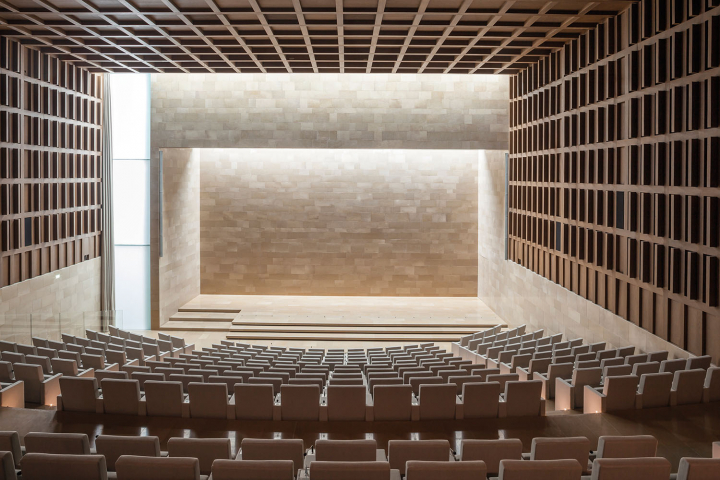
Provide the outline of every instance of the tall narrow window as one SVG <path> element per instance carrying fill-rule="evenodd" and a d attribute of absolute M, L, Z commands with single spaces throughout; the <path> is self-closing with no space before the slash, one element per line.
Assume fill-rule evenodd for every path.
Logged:
<path fill-rule="evenodd" d="M 123 311 L 123 329 L 150 329 L 150 120 L 150 78 L 148 74 L 112 74 L 111 79 L 113 102 L 112 112 L 114 199 L 115 264 L 116 308 Z"/>

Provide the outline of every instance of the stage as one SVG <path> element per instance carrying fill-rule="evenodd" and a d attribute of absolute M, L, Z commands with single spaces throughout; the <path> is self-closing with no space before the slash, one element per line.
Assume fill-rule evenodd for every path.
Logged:
<path fill-rule="evenodd" d="M 161 331 L 177 334 L 197 343 L 212 343 L 222 339 L 280 345 L 353 347 L 374 345 L 387 346 L 390 342 L 400 344 L 423 342 L 449 343 L 465 335 L 505 322 L 476 297 L 397 297 L 289 296 L 217 295 L 200 295 L 186 304 L 161 327 Z"/>

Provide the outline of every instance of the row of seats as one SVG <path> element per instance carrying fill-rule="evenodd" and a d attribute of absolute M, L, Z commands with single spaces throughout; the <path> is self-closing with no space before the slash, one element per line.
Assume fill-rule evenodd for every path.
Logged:
<path fill-rule="evenodd" d="M 639 408 L 650 408 L 720 401 L 720 370 L 711 366 L 711 356 L 670 359 L 667 351 L 635 354 L 635 346 L 607 350 L 605 341 L 583 346 L 581 339 L 530 344 L 531 339 L 522 326 L 505 332 L 490 330 L 464 337 L 452 346 L 454 351 L 478 364 L 484 365 L 489 369 L 500 367 L 500 373 L 518 373 L 520 380 L 532 378 L 543 382 L 542 398 L 555 399 L 555 410 L 570 410 L 580 408 L 586 413 L 592 413 Z"/>
<path fill-rule="evenodd" d="M 448 354 L 432 344 L 380 349 L 316 352 L 312 350 L 259 348 L 225 341 L 194 353 L 162 358 L 161 362 L 147 361 L 145 366 L 122 366 L 120 372 L 96 371 L 95 378 L 62 378 L 58 410 L 152 415 L 276 420 L 422 420 L 537 415 L 545 414 L 539 382 L 513 382 L 505 375 L 492 375 Z M 317 355 L 312 364 L 307 357 Z"/>
<path fill-rule="evenodd" d="M 584 478 L 611 480 L 630 478 L 641 480 L 669 480 L 671 463 L 661 457 L 656 457 L 658 441 L 650 435 L 599 437 L 597 451 L 591 452 L 587 437 L 533 438 L 530 453 L 523 453 L 523 443 L 519 439 L 463 440 L 456 455 L 447 440 L 390 440 L 387 450 L 379 449 L 375 440 L 318 440 L 307 451 L 302 439 L 243 439 L 236 453 L 229 438 L 169 438 L 166 452 L 161 451 L 158 437 L 100 435 L 95 440 L 95 448 L 91 450 L 87 435 L 68 433 L 31 433 L 25 436 L 23 450 L 17 432 L 0 432 L 0 479 L 11 479 L 21 472 L 23 479 L 93 480 L 111 478 L 140 480 L 170 478 L 177 480 L 215 479 L 280 480 L 308 479 L 349 480 L 373 478 L 398 480 L 403 476 L 409 480 L 478 480 L 494 477 L 511 480 L 540 479 L 578 480 Z M 682 458 L 676 478 L 682 480 L 715 480 L 720 470 L 720 443 L 713 445 L 713 458 Z"/>

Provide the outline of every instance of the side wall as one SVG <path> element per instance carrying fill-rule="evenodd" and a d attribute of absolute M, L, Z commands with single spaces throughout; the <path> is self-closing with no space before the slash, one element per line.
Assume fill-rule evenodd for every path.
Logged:
<path fill-rule="evenodd" d="M 505 152 L 486 152 L 480 156 L 478 168 L 479 216 L 478 297 L 510 325 L 526 324 L 533 329 L 544 329 L 550 333 L 563 333 L 568 338 L 582 338 L 591 343 L 605 341 L 612 347 L 634 344 L 643 351 L 669 350 L 672 357 L 688 357 L 687 352 L 598 305 L 514 262 L 505 260 L 504 202 L 505 188 Z"/>
<path fill-rule="evenodd" d="M 720 98 L 720 11 L 717 2 L 658 2 L 647 0 L 637 3 L 511 79 L 509 259 L 514 263 L 502 277 L 506 283 L 501 294 L 525 297 L 529 311 L 547 311 L 544 302 L 554 302 L 563 318 L 545 318 L 547 326 L 559 321 L 581 331 L 593 331 L 596 338 L 621 339 L 638 328 L 658 337 L 646 341 L 656 346 L 665 341 L 696 355 L 708 354 L 720 362 L 720 124 L 717 105 Z M 554 295 L 548 281 L 556 283 L 577 295 Z M 638 340 L 639 335 L 630 334 L 626 341 Z"/>
<path fill-rule="evenodd" d="M 96 312 L 100 310 L 100 282 L 101 262 L 100 257 L 58 270 L 50 274 L 40 276 L 0 289 L 0 334 L 3 340 L 30 343 L 32 335 L 59 340 L 59 332 L 84 336 L 83 323 L 83 313 L 88 312 Z M 27 321 L 29 313 L 32 317 L 32 331 Z M 91 316 L 87 321 L 96 323 L 97 317 Z"/>
<path fill-rule="evenodd" d="M 5 323 L 0 326 L 0 337 L 22 332 L 24 336 L 16 336 L 17 341 L 30 342 L 30 325 L 14 324 L 9 314 L 33 314 L 34 334 L 43 335 L 40 324 L 49 330 L 44 334 L 55 336 L 59 313 L 81 318 L 83 313 L 100 309 L 100 250 L 102 203 L 101 135 L 102 131 L 102 77 L 6 38 L 0 36 L 0 87 L 2 91 L 0 105 L 0 315 Z"/>
<path fill-rule="evenodd" d="M 270 148 L 465 149 L 507 149 L 509 77 L 477 75 L 391 75 L 279 74 L 179 75 L 153 74 L 152 79 L 151 124 L 151 178 L 152 198 L 156 198 L 159 178 L 158 153 L 159 148 Z M 161 300 L 158 231 L 159 214 L 157 202 L 153 202 L 151 214 L 151 270 L 152 326 L 158 328 L 161 321 L 160 311 L 170 312 Z M 163 312 L 162 322 L 168 318 Z"/>
<path fill-rule="evenodd" d="M 201 162 L 200 173 L 201 277 L 203 294 L 411 296 L 477 296 L 477 151 L 470 150 L 262 149 L 200 149 Z"/>
<path fill-rule="evenodd" d="M 163 149 L 163 156 L 163 223 L 164 255 L 159 260 L 159 286 L 163 301 L 161 315 L 166 318 L 177 312 L 178 308 L 200 294 L 200 155 L 198 149 Z"/>

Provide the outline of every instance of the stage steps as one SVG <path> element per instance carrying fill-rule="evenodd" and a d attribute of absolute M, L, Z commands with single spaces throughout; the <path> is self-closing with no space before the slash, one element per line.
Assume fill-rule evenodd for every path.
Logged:
<path fill-rule="evenodd" d="M 236 313 L 218 312 L 212 311 L 181 311 L 169 317 L 171 321 L 178 321 L 201 322 L 207 321 L 210 322 L 227 322 L 231 323 L 237 315 Z"/>
<path fill-rule="evenodd" d="M 228 339 L 252 342 L 279 341 L 364 342 L 452 342 L 463 336 L 492 327 L 502 322 L 493 312 L 476 298 L 376 297 L 334 297 L 201 295 L 186 304 L 162 326 L 163 330 L 175 331 L 222 332 Z"/>
<path fill-rule="evenodd" d="M 387 334 L 381 333 L 369 334 L 365 333 L 347 334 L 334 333 L 330 334 L 312 333 L 301 333 L 269 332 L 234 332 L 227 335 L 228 340 L 238 340 L 252 341 L 261 340 L 265 341 L 270 340 L 315 341 L 361 341 L 384 342 L 448 342 L 457 341 L 459 337 L 457 334 L 444 335 L 432 334 L 417 334 L 413 332 L 409 332 L 401 334 Z"/>

